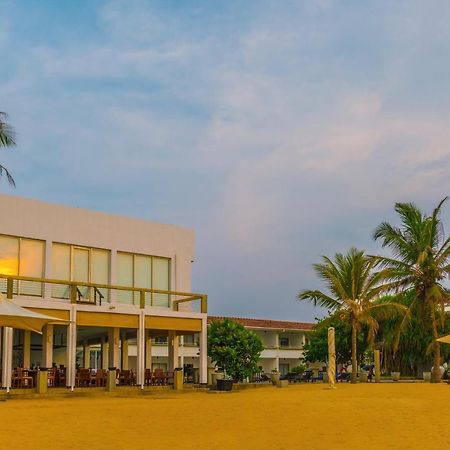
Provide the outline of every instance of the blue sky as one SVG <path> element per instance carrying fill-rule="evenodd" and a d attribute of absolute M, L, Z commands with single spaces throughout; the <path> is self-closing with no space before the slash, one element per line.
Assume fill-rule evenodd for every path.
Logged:
<path fill-rule="evenodd" d="M 335 1 L 331 0 L 241 1 L 26 1 L 0 0 L 0 110 L 7 111 L 18 133 L 18 148 L 1 154 L 2 162 L 13 171 L 18 186 L 14 192 L 2 181 L 0 191 L 65 204 L 189 226 L 196 230 L 197 246 L 193 289 L 210 294 L 210 313 L 308 321 L 322 313 L 294 300 L 299 289 L 320 287 L 310 266 L 320 258 L 355 245 L 373 252 L 381 251 L 369 236 L 381 220 L 395 220 L 392 211 L 395 201 L 415 201 L 428 210 L 450 191 L 450 86 L 448 80 L 450 65 L 450 6 L 447 1 Z"/>

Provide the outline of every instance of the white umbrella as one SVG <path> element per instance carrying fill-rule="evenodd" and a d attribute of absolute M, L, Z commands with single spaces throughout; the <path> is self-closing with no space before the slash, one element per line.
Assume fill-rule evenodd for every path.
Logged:
<path fill-rule="evenodd" d="M 447 336 L 444 336 L 440 338 L 436 339 L 436 341 L 443 343 L 445 343 L 450 344 L 450 335 L 445 335 Z"/>
<path fill-rule="evenodd" d="M 6 299 L 4 295 L 0 293 L 0 327 L 9 327 L 17 329 L 29 330 L 38 333 L 42 333 L 42 327 L 48 324 L 62 324 L 67 322 L 61 319 L 34 312 L 25 308 L 18 306 L 10 300 Z"/>

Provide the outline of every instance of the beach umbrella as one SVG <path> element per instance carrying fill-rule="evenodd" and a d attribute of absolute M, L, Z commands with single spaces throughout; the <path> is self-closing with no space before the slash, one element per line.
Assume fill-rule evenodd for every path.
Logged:
<path fill-rule="evenodd" d="M 446 336 L 441 337 L 435 340 L 439 341 L 438 342 L 450 344 L 450 335 L 446 335 Z"/>
<path fill-rule="evenodd" d="M 0 293 L 0 327 L 9 327 L 17 329 L 28 330 L 39 333 L 42 333 L 43 326 L 50 324 L 63 324 L 68 322 L 61 319 L 34 312 L 25 308 L 21 307 L 17 305 Z"/>
<path fill-rule="evenodd" d="M 335 330 L 333 327 L 329 327 L 328 330 L 328 376 L 329 388 L 335 388 L 336 368 L 336 364 L 335 341 Z"/>

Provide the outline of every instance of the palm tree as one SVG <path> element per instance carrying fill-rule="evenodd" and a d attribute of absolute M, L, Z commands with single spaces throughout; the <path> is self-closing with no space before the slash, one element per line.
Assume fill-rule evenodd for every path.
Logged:
<path fill-rule="evenodd" d="M 15 140 L 15 134 L 14 130 L 7 122 L 8 117 L 6 113 L 0 111 L 0 147 L 10 147 L 16 145 Z M 16 186 L 13 178 L 7 169 L 2 165 L 0 165 L 0 176 L 5 174 L 9 183 L 13 186 Z"/>
<path fill-rule="evenodd" d="M 413 296 L 409 308 L 409 312 L 417 317 L 424 328 L 431 329 L 433 339 L 432 346 L 434 361 L 432 377 L 432 382 L 440 382 L 440 345 L 436 340 L 439 336 L 438 330 L 443 324 L 445 316 L 445 311 L 444 307 L 448 300 L 448 295 L 442 283 L 450 272 L 450 238 L 445 238 L 440 217 L 441 209 L 447 198 L 446 196 L 438 205 L 430 216 L 426 215 L 413 203 L 396 203 L 395 210 L 400 215 L 401 227 L 396 227 L 386 222 L 381 223 L 375 230 L 373 236 L 375 240 L 381 239 L 383 247 L 390 247 L 393 257 L 379 257 L 378 261 L 384 268 L 385 279 L 389 281 L 391 290 Z"/>
<path fill-rule="evenodd" d="M 325 293 L 319 290 L 304 290 L 298 294 L 298 299 L 311 301 L 314 305 L 324 307 L 332 311 L 337 311 L 341 319 L 347 321 L 351 326 L 352 333 L 351 342 L 352 376 L 351 381 L 355 384 L 357 373 L 357 336 L 363 326 L 367 326 L 369 344 L 373 344 L 377 332 L 379 327 L 378 320 L 384 317 L 389 317 L 400 310 L 405 310 L 402 306 L 395 303 L 379 303 L 375 302 L 382 291 L 380 285 L 383 280 L 381 272 L 376 272 L 377 261 L 356 248 L 352 248 L 344 255 L 339 253 L 335 255 L 334 260 L 323 256 L 323 262 L 313 265 L 315 272 L 325 282 L 329 292 Z"/>

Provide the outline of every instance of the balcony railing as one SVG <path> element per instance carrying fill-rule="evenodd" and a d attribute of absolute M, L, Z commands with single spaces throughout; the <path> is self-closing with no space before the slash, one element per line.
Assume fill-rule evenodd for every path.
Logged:
<path fill-rule="evenodd" d="M 0 291 L 7 294 L 7 298 L 12 299 L 14 295 L 19 296 L 29 296 L 45 298 L 56 298 L 68 300 L 72 303 L 88 304 L 101 306 L 105 299 L 112 304 L 111 293 L 115 291 L 117 303 L 139 306 L 141 308 L 157 306 L 171 308 L 175 311 L 179 311 L 179 304 L 200 301 L 200 313 L 207 313 L 207 295 L 176 291 L 133 287 L 105 284 L 74 281 L 0 274 L 1 287 Z"/>

